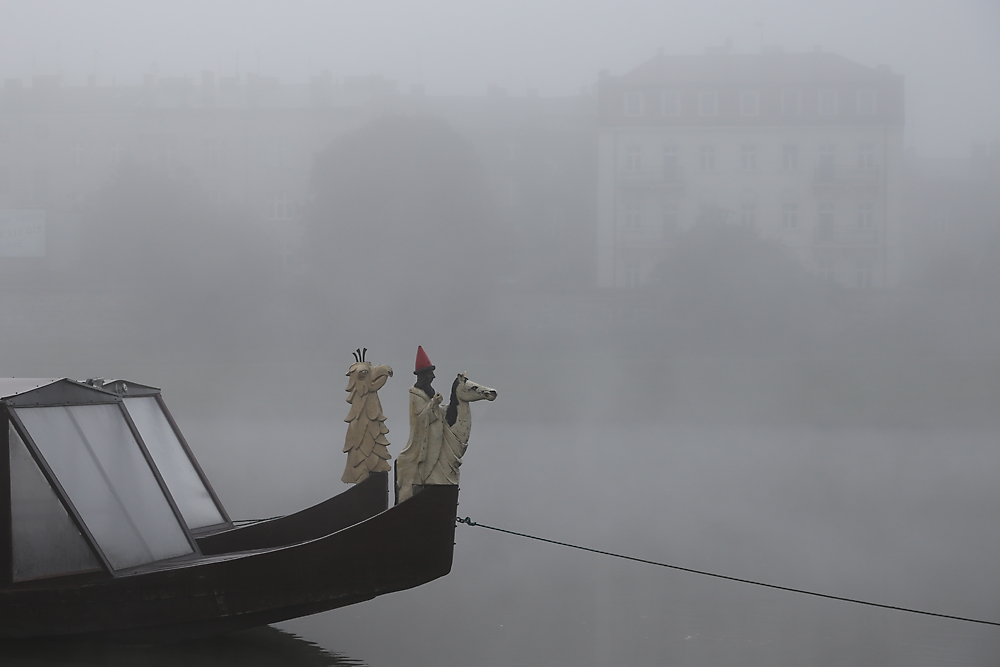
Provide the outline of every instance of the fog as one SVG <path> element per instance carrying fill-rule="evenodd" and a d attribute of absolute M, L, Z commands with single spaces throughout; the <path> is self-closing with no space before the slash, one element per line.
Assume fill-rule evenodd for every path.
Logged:
<path fill-rule="evenodd" d="M 492 526 L 672 565 L 889 605 L 1000 622 L 998 563 L 1000 334 L 1000 11 L 992 3 L 708 3 L 672 6 L 638 1 L 603 5 L 551 2 L 473 4 L 232 3 L 0 2 L 0 336 L 8 344 L 1 373 L 11 377 L 123 378 L 158 387 L 232 518 L 287 514 L 343 491 L 346 378 L 356 347 L 396 370 L 380 393 L 393 457 L 408 439 L 407 395 L 417 344 L 429 354 L 443 395 L 457 372 L 498 390 L 497 401 L 472 405 L 474 426 L 462 473 L 459 515 Z M 994 665 L 1000 652 L 998 628 L 802 596 L 616 559 L 459 525 L 452 573 L 425 586 L 278 626 L 320 647 L 265 634 L 151 656 L 101 649 L 7 656 L 28 665 L 76 659 L 85 664 L 195 664 L 242 660 L 247 647 L 266 642 L 275 664 L 548 665 Z M 629 111 L 630 73 L 689 56 L 751 61 L 769 55 L 856 62 L 842 81 L 827 69 L 815 85 L 878 85 L 878 116 L 790 125 L 733 125 L 638 124 Z M 652 118 L 651 87 L 634 117 Z"/>

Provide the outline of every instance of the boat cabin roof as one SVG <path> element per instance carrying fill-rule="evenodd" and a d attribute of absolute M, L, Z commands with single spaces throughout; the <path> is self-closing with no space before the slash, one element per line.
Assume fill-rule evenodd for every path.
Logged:
<path fill-rule="evenodd" d="M 0 378 L 0 398 L 7 398 L 55 383 L 60 378 Z"/>
<path fill-rule="evenodd" d="M 232 525 L 228 516 L 168 410 L 158 388 L 122 380 L 105 381 L 98 379 L 82 382 L 64 378 L 4 378 L 0 380 L 0 411 L 7 422 L 0 438 L 0 501 L 7 500 L 7 508 L 0 507 L 0 523 L 8 523 L 9 531 L 0 530 L 0 579 L 9 583 L 100 570 L 114 575 L 151 563 L 200 553 L 192 534 Z"/>

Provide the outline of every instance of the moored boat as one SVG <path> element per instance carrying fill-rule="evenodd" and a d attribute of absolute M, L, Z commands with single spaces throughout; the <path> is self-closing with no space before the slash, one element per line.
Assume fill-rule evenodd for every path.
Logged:
<path fill-rule="evenodd" d="M 344 493 L 293 515 L 240 527 L 234 525 L 173 419 L 158 389 L 125 381 L 84 383 L 66 379 L 1 379 L 0 411 L 7 422 L 0 440 L 0 498 L 7 510 L 0 513 L 0 637 L 98 635 L 135 640 L 182 639 L 257 626 L 352 604 L 426 583 L 451 571 L 458 489 L 455 485 L 425 486 L 407 501 L 388 508 L 388 474 L 378 471 Z"/>

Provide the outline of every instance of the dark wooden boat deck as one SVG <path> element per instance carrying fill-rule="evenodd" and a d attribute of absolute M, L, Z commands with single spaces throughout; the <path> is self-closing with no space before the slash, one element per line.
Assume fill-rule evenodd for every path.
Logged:
<path fill-rule="evenodd" d="M 174 641 L 252 627 L 349 605 L 385 594 L 417 586 L 449 573 L 452 560 L 458 488 L 453 486 L 427 487 L 409 500 L 357 524 L 322 537 L 290 545 L 158 563 L 118 576 L 61 586 L 57 578 L 0 591 L 0 637 L 55 636 L 89 634 L 131 641 Z"/>

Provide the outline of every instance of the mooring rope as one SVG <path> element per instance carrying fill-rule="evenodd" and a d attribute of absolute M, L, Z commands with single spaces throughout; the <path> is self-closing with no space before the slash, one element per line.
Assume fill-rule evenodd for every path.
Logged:
<path fill-rule="evenodd" d="M 536 536 L 474 522 L 468 517 L 455 519 L 459 523 L 474 527 L 479 527 L 528 539 L 640 563 L 657 566 L 704 576 L 805 595 L 891 610 L 966 622 L 1000 627 L 1000 622 L 990 621 L 926 611 L 827 594 L 730 576 L 614 553 Z"/>

